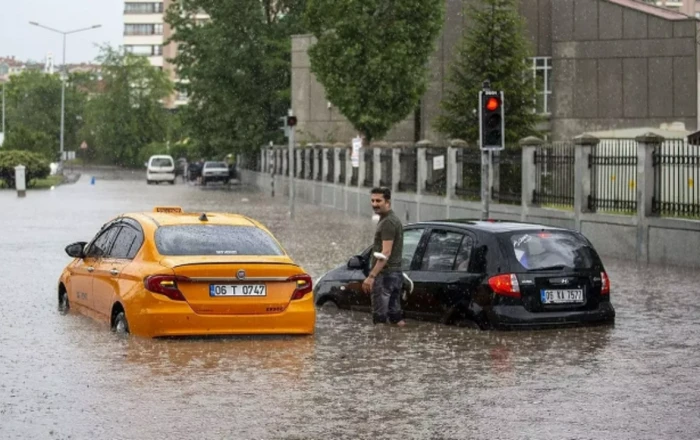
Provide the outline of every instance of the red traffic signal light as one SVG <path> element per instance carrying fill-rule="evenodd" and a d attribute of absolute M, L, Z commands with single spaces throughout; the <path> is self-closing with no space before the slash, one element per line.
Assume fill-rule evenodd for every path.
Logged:
<path fill-rule="evenodd" d="M 500 106 L 500 101 L 498 98 L 494 97 L 489 97 L 486 102 L 486 106 L 485 106 L 488 111 L 496 111 Z"/>
<path fill-rule="evenodd" d="M 297 117 L 295 116 L 288 116 L 287 119 L 287 125 L 291 127 L 296 125 L 297 123 Z"/>

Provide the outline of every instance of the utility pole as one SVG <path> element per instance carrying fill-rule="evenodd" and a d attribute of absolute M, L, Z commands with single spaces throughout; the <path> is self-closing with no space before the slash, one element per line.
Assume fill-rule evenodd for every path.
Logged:
<path fill-rule="evenodd" d="M 294 219 L 295 209 L 295 172 L 296 168 L 295 163 L 295 127 L 298 119 L 293 114 L 293 110 L 289 109 L 288 113 L 287 124 L 289 128 L 288 164 L 289 182 L 289 213 L 290 219 Z"/>
<path fill-rule="evenodd" d="M 66 56 L 66 36 L 75 33 L 100 28 L 102 25 L 94 25 L 90 27 L 77 29 L 69 31 L 61 31 L 40 24 L 36 22 L 29 22 L 29 24 L 46 29 L 53 32 L 61 34 L 63 38 L 63 60 L 61 76 L 62 87 L 61 98 L 60 146 L 59 169 L 62 169 L 64 150 L 64 134 L 65 112 L 65 87 L 67 79 Z"/>
<path fill-rule="evenodd" d="M 5 128 L 5 82 L 3 82 L 2 87 L 2 138 L 0 138 L 0 147 L 3 145 L 5 136 L 6 135 Z"/>

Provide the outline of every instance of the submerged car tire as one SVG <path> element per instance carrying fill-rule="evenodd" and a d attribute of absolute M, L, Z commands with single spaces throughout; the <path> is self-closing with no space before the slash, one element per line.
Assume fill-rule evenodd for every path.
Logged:
<path fill-rule="evenodd" d="M 129 326 L 124 311 L 119 311 L 116 315 L 113 321 L 112 327 L 112 331 L 118 334 L 122 334 L 124 335 L 129 334 Z"/>
<path fill-rule="evenodd" d="M 61 291 L 59 294 L 58 304 L 58 308 L 59 312 L 66 314 L 70 309 L 70 305 L 67 293 L 66 291 Z"/>

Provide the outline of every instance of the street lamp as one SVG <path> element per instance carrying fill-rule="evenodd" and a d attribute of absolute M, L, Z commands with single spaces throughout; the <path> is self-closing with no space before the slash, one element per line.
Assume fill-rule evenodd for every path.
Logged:
<path fill-rule="evenodd" d="M 29 24 L 49 30 L 63 35 L 63 60 L 62 65 L 63 71 L 61 76 L 62 84 L 61 107 L 61 116 L 60 139 L 60 148 L 59 169 L 63 162 L 64 148 L 64 130 L 65 108 L 65 85 L 67 77 L 66 62 L 66 35 L 99 28 L 102 26 L 100 25 L 94 25 L 90 27 L 82 28 L 69 31 L 62 31 L 42 25 L 36 22 L 30 21 Z"/>

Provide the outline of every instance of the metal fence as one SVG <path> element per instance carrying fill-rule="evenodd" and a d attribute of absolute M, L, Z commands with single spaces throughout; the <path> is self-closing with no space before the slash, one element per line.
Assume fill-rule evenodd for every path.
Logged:
<path fill-rule="evenodd" d="M 316 158 L 317 162 L 317 166 L 315 170 L 315 180 L 318 181 L 323 181 L 323 149 L 319 148 L 315 148 L 312 150 L 315 158 Z"/>
<path fill-rule="evenodd" d="M 653 153 L 654 185 L 654 194 L 652 200 L 652 212 L 658 215 L 693 218 L 700 218 L 700 146 L 687 144 L 683 139 L 667 139 L 661 146 L 657 147 Z"/>
<path fill-rule="evenodd" d="M 498 203 L 519 205 L 522 201 L 522 149 L 518 147 L 516 148 L 508 148 L 501 151 L 494 155 L 494 165 L 498 165 L 498 186 L 493 189 L 492 196 L 494 202 Z"/>
<path fill-rule="evenodd" d="M 481 196 L 481 154 L 480 150 L 473 148 L 462 148 L 457 151 L 457 175 L 461 177 L 458 180 L 455 190 L 456 195 L 469 200 L 480 200 Z"/>
<path fill-rule="evenodd" d="M 533 196 L 533 205 L 565 206 L 569 207 L 574 205 L 574 147 L 572 143 L 562 142 L 537 147 L 534 154 L 534 162 L 536 169 L 536 184 Z"/>
<path fill-rule="evenodd" d="M 372 187 L 374 184 L 374 152 L 373 148 L 362 148 L 365 166 L 365 178 L 362 184 L 365 187 Z"/>
<path fill-rule="evenodd" d="M 338 150 L 339 164 L 340 167 L 339 172 L 339 184 L 346 184 L 346 169 L 347 149 L 345 148 L 341 148 Z"/>
<path fill-rule="evenodd" d="M 400 155 L 400 164 L 401 170 L 400 175 L 400 179 L 398 183 L 398 190 L 404 192 L 417 192 L 417 152 L 415 148 L 409 147 L 401 149 Z"/>
<path fill-rule="evenodd" d="M 327 173 L 325 177 L 326 182 L 333 183 L 335 178 L 335 166 L 334 149 L 326 149 L 327 169 Z"/>
<path fill-rule="evenodd" d="M 587 202 L 589 210 L 593 212 L 606 211 L 623 214 L 636 212 L 637 208 L 636 186 L 637 182 L 637 169 L 638 157 L 636 139 L 601 139 L 588 159 L 588 166 L 590 171 L 591 191 Z"/>
<path fill-rule="evenodd" d="M 446 195 L 447 178 L 446 169 L 446 164 L 447 148 L 430 148 L 426 150 L 427 173 L 425 185 L 425 190 L 426 194 L 430 194 L 443 196 Z"/>

